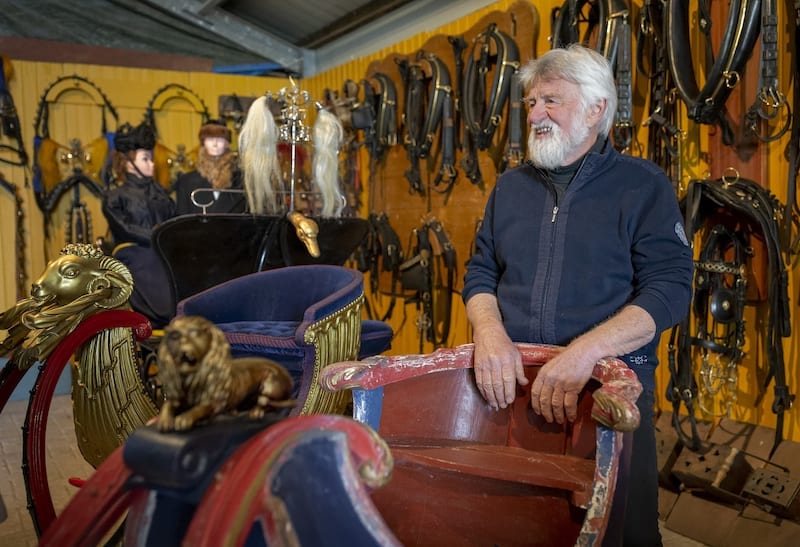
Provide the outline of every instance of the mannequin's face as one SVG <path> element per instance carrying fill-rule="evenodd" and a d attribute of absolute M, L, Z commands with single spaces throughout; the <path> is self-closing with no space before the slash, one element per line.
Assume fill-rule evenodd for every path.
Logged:
<path fill-rule="evenodd" d="M 139 177 L 139 174 L 134 167 L 134 164 L 143 177 L 152 177 L 154 170 L 153 154 L 151 150 L 137 149 L 132 164 L 129 160 L 127 164 L 127 171 Z"/>
<path fill-rule="evenodd" d="M 204 139 L 203 145 L 206 151 L 210 156 L 214 157 L 219 156 L 227 152 L 229 145 L 228 141 L 224 138 L 220 137 L 208 137 Z"/>

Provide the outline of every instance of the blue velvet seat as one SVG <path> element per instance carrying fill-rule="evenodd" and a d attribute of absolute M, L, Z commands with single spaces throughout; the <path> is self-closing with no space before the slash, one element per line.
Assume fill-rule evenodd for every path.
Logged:
<path fill-rule="evenodd" d="M 363 275 L 356 270 L 334 265 L 306 265 L 286 267 L 254 273 L 227 281 L 178 302 L 177 315 L 197 315 L 205 317 L 217 325 L 225 333 L 235 357 L 258 356 L 270 358 L 284 365 L 295 378 L 296 397 L 299 403 L 292 414 L 325 413 L 341 413 L 347 404 L 349 395 L 330 394 L 319 389 L 317 378 L 321 369 L 331 363 L 356 358 L 360 359 L 379 354 L 391 348 L 392 328 L 384 322 L 360 319 L 363 300 Z"/>

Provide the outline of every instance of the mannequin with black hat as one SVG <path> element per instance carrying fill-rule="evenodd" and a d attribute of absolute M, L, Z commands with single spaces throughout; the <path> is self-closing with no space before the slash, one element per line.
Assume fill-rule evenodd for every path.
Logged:
<path fill-rule="evenodd" d="M 238 167 L 237 155 L 230 149 L 231 131 L 223 122 L 211 121 L 202 126 L 199 132 L 200 148 L 198 152 L 197 170 L 179 175 L 173 187 L 177 208 L 177 214 L 208 213 L 243 213 L 246 209 L 246 197 L 243 191 L 241 172 Z"/>
<path fill-rule="evenodd" d="M 161 259 L 151 247 L 151 234 L 153 227 L 175 215 L 175 205 L 165 189 L 152 178 L 154 168 L 152 152 L 155 145 L 155 136 L 151 127 L 145 123 L 134 127 L 126 122 L 115 134 L 112 167 L 117 185 L 105 193 L 102 203 L 102 211 L 107 221 L 114 245 L 113 255 L 129 267 L 134 278 L 134 292 L 130 300 L 132 308 L 147 316 L 156 328 L 160 328 L 170 320 L 174 312 L 169 279 Z"/>

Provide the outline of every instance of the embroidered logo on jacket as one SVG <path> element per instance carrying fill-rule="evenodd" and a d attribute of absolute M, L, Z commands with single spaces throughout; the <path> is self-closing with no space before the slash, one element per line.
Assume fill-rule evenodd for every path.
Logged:
<path fill-rule="evenodd" d="M 675 223 L 674 229 L 676 234 L 680 240 L 684 245 L 688 247 L 689 243 L 685 232 L 682 223 L 679 221 Z"/>

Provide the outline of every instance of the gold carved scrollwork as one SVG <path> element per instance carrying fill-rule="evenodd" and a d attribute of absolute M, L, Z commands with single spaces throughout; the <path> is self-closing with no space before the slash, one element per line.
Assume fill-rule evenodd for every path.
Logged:
<path fill-rule="evenodd" d="M 361 310 L 364 297 L 362 293 L 356 300 L 325 318 L 309 326 L 305 334 L 304 341 L 309 344 L 313 344 L 315 348 L 315 365 L 310 389 L 300 414 L 322 413 L 341 414 L 345 409 L 350 399 L 350 391 L 330 392 L 322 390 L 319 385 L 320 370 L 332 363 L 357 359 L 360 344 L 361 324 Z"/>

